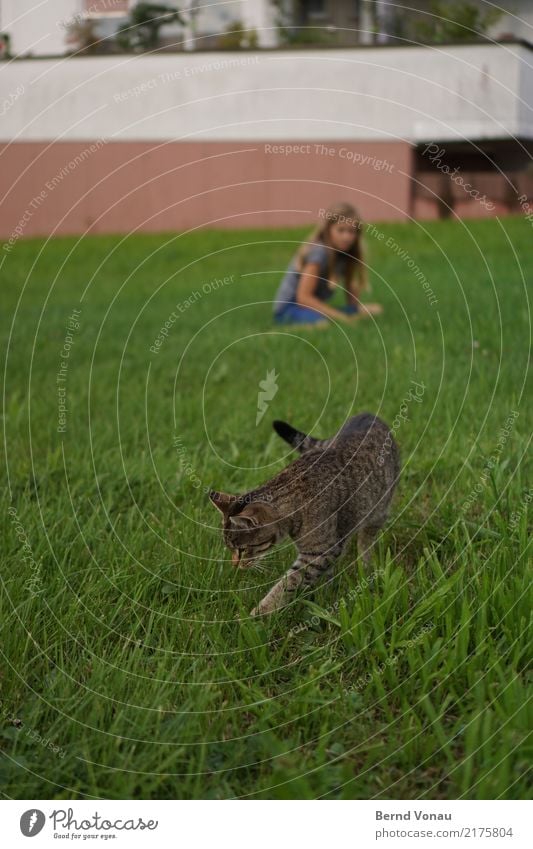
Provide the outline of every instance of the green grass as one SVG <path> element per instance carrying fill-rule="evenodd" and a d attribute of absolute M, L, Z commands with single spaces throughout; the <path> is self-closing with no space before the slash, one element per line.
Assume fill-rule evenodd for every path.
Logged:
<path fill-rule="evenodd" d="M 205 232 L 182 236 L 105 237 L 18 242 L 1 267 L 4 305 L 0 317 L 7 358 L 5 385 L 6 484 L 2 497 L 0 780 L 4 796 L 20 798 L 457 798 L 525 798 L 528 793 L 528 619 L 528 520 L 530 488 L 526 458 L 530 429 L 526 379 L 530 345 L 527 283 L 533 277 L 532 229 L 523 219 L 383 226 L 384 239 L 368 238 L 373 294 L 386 308 L 378 322 L 316 332 L 272 327 L 269 302 L 302 231 Z M 270 427 L 278 417 L 327 436 L 352 412 L 371 409 L 392 423 L 414 379 L 425 387 L 420 403 L 411 401 L 396 433 L 404 461 L 401 484 L 368 581 L 351 546 L 331 583 L 266 621 L 249 620 L 247 613 L 292 559 L 289 544 L 269 555 L 267 574 L 236 572 L 228 562 L 206 486 L 241 492 L 267 479 L 289 459 Z M 68 360 L 66 433 L 58 433 L 58 375 L 68 316 L 81 309 Z M 259 425 L 255 426 L 259 383 L 274 367 L 279 389 Z M 156 355 L 148 350 L 178 302 L 183 309 Z M 432 307 L 407 262 L 410 256 L 426 276 L 439 302 Z M 204 283 L 233 275 L 233 282 L 204 295 Z M 390 236 L 408 255 L 402 259 L 386 242 Z"/>

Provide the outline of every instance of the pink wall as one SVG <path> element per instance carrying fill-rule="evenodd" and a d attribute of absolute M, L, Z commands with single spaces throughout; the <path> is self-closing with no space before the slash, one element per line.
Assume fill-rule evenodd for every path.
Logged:
<path fill-rule="evenodd" d="M 319 209 L 341 198 L 356 204 L 365 220 L 401 220 L 409 214 L 411 192 L 412 148 L 404 142 L 333 143 L 324 140 L 325 149 L 314 147 L 318 143 L 296 140 L 279 149 L 259 143 L 207 142 L 105 142 L 27 142 L 0 145 L 0 237 L 7 241 L 17 226 L 20 236 L 47 236 L 51 234 L 123 233 L 138 229 L 145 231 L 182 230 L 198 226 L 251 228 L 302 225 L 315 221 Z M 285 156 L 287 145 L 305 146 Z"/>

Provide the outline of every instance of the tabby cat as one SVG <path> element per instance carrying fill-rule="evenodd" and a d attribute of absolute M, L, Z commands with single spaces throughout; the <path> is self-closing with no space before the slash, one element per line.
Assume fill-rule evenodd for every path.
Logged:
<path fill-rule="evenodd" d="M 252 611 L 250 615 L 268 614 L 287 604 L 299 588 L 309 588 L 330 571 L 351 536 L 356 532 L 360 556 L 367 565 L 376 536 L 386 520 L 400 470 L 398 447 L 387 425 L 377 417 L 366 412 L 349 419 L 333 438 L 321 440 L 302 433 L 285 422 L 275 421 L 273 426 L 277 433 L 302 455 L 264 484 L 240 496 L 212 491 L 209 498 L 222 514 L 224 543 L 232 552 L 232 563 L 242 568 L 252 567 L 275 544 L 289 536 L 296 545 L 299 554 L 292 566 Z"/>

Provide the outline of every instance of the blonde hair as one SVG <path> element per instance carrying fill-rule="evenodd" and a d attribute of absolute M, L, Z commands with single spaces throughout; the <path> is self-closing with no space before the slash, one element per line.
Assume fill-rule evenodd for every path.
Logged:
<path fill-rule="evenodd" d="M 295 267 L 300 273 L 306 262 L 309 252 L 316 242 L 321 242 L 327 246 L 331 246 L 329 238 L 329 231 L 333 223 L 337 222 L 346 223 L 352 226 L 354 231 L 354 241 L 350 249 L 343 253 L 347 260 L 346 269 L 346 281 L 350 280 L 356 272 L 358 277 L 358 289 L 363 290 L 368 289 L 366 266 L 364 261 L 363 228 L 361 218 L 355 207 L 346 202 L 340 202 L 320 211 L 320 217 L 325 220 L 319 222 L 295 254 Z M 330 251 L 328 274 L 329 278 L 333 275 L 335 255 Z"/>

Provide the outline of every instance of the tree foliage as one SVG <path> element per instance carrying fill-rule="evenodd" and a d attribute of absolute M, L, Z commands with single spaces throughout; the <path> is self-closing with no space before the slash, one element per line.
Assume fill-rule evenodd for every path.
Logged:
<path fill-rule="evenodd" d="M 494 8 L 484 11 L 474 3 L 468 2 L 443 2 L 443 0 L 434 0 L 430 5 L 429 12 L 424 18 L 417 21 L 414 26 L 414 32 L 415 40 L 427 43 L 439 43 L 476 40 L 485 36 L 490 29 L 501 17 L 503 13 L 500 9 Z"/>
<path fill-rule="evenodd" d="M 183 16 L 177 8 L 163 4 L 141 2 L 133 7 L 130 13 L 129 20 L 117 31 L 117 42 L 122 49 L 128 51 L 132 50 L 147 51 L 156 49 L 160 44 L 160 31 L 162 27 L 171 23 L 185 24 Z"/>

